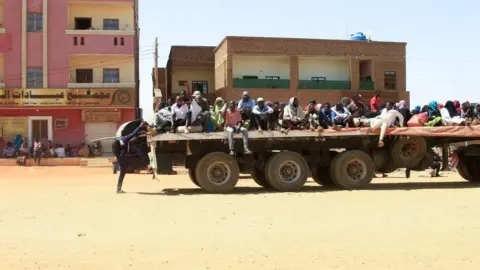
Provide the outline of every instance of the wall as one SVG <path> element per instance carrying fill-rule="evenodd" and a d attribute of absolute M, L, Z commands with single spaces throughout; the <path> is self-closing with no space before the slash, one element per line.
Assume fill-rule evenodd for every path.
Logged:
<path fill-rule="evenodd" d="M 135 110 L 134 108 L 131 108 L 127 109 L 121 109 L 122 114 L 122 120 L 119 124 L 118 122 L 118 127 L 120 127 L 123 123 L 135 120 Z M 149 116 L 144 115 L 143 118 L 146 119 L 150 119 L 148 118 Z"/>
<path fill-rule="evenodd" d="M 8 33 L 12 33 L 12 50 L 4 54 L 4 65 L 8 67 L 5 71 L 4 76 L 4 80 L 6 87 L 17 88 L 22 87 L 22 15 L 22 1 L 18 0 L 4 0 L 3 9 L 9 11 L 4 16 L 3 24 L 5 29 L 7 29 Z"/>
<path fill-rule="evenodd" d="M 77 109 L 22 109 L 10 110 L 0 110 L 0 116 L 53 116 L 53 125 L 56 119 L 63 119 L 68 118 L 69 122 L 68 124 L 68 128 L 63 130 L 58 130 L 53 127 L 53 139 L 55 143 L 61 143 L 78 144 L 84 140 L 84 125 L 81 119 L 81 110 Z"/>
<path fill-rule="evenodd" d="M 192 69 L 180 68 L 178 69 L 174 69 L 172 73 L 172 79 L 171 83 L 172 87 L 172 95 L 176 95 L 182 90 L 186 88 L 183 86 L 179 86 L 178 81 L 188 81 L 191 89 L 192 89 L 192 81 L 197 80 L 208 81 L 208 93 L 214 93 L 215 89 L 214 88 L 214 71 L 209 69 Z"/>
<path fill-rule="evenodd" d="M 311 80 L 311 77 L 324 77 L 328 80 L 337 81 L 350 81 L 350 64 L 348 59 L 333 59 L 318 57 L 299 57 L 299 80 Z"/>
<path fill-rule="evenodd" d="M 218 48 L 217 47 L 214 53 L 215 53 L 214 60 L 215 58 L 215 90 L 221 89 L 227 85 L 227 69 L 228 61 L 227 48 L 228 44 L 226 40 L 222 44 L 220 44 Z"/>
<path fill-rule="evenodd" d="M 27 68 L 30 67 L 42 67 L 43 65 L 43 33 L 41 32 L 28 32 L 27 35 Z"/>
<path fill-rule="evenodd" d="M 290 79 L 290 62 L 288 57 L 284 56 L 268 56 L 264 57 L 260 56 L 247 56 L 233 55 L 233 63 L 232 72 L 233 78 L 242 78 L 242 76 L 258 76 L 259 79 L 265 79 L 265 76 L 280 76 L 280 79 Z"/>
<path fill-rule="evenodd" d="M 134 56 L 93 56 L 77 55 L 70 57 L 70 70 L 71 82 L 75 82 L 76 69 L 93 69 L 94 82 L 99 83 L 103 82 L 103 69 L 114 68 L 120 68 L 120 82 L 122 83 L 135 82 L 134 77 Z"/>
<path fill-rule="evenodd" d="M 65 33 L 65 29 L 67 29 L 68 1 L 48 1 L 47 35 L 48 33 L 47 40 L 48 46 L 47 50 L 48 68 L 50 71 L 48 75 L 48 87 L 53 88 L 66 88 L 69 81 L 69 50 L 70 46 L 65 46 L 69 41 Z"/>
<path fill-rule="evenodd" d="M 0 55 L 0 83 L 3 83 L 4 82 L 5 66 L 4 56 L 2 55 Z"/>
<path fill-rule="evenodd" d="M 113 5 L 105 4 L 107 5 L 97 4 L 72 4 L 69 6 L 68 25 L 68 29 L 75 29 L 75 17 L 81 17 L 92 18 L 92 27 L 98 29 L 103 29 L 103 19 L 119 19 L 120 30 L 127 28 L 129 30 L 134 29 L 134 21 L 132 9 L 131 5 Z"/>

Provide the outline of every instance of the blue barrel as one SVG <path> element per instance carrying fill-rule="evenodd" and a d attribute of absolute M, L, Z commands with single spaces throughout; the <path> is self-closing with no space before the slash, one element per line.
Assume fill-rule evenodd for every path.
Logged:
<path fill-rule="evenodd" d="M 365 41 L 367 40 L 366 36 L 361 32 L 357 32 L 359 33 L 352 34 L 350 40 Z"/>

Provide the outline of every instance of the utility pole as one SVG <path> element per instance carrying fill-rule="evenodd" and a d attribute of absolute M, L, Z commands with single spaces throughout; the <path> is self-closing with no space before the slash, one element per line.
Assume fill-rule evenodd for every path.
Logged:
<path fill-rule="evenodd" d="M 159 89 L 158 66 L 158 39 L 156 36 L 155 40 L 155 44 L 154 61 L 155 64 L 154 69 L 154 75 L 155 83 L 154 88 L 155 90 Z M 160 98 L 160 101 L 164 100 L 162 99 L 164 98 Z"/>

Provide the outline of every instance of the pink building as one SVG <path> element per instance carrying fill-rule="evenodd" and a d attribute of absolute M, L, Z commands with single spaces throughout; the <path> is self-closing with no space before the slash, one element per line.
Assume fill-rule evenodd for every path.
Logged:
<path fill-rule="evenodd" d="M 138 47 L 135 28 L 135 0 L 0 0 L 0 135 L 4 142 L 12 139 L 13 134 L 18 132 L 29 138 L 30 145 L 33 138 L 39 137 L 43 141 L 51 140 L 55 143 L 75 145 L 94 138 L 109 136 L 114 136 L 117 128 L 123 122 L 134 119 L 137 101 L 135 73 L 135 51 Z"/>

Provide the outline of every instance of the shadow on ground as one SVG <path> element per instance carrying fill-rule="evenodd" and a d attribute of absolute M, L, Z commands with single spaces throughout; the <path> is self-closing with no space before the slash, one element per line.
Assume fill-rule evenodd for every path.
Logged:
<path fill-rule="evenodd" d="M 476 188 L 480 188 L 480 183 L 460 182 L 415 182 L 413 183 L 372 183 L 367 188 L 361 189 L 364 190 L 374 191 L 397 190 L 409 191 L 412 190 L 435 189 L 457 189 Z M 165 189 L 161 192 L 139 192 L 136 194 L 145 195 L 161 195 L 166 196 L 189 195 L 197 195 L 208 194 L 200 188 L 182 188 L 180 189 Z M 225 196 L 232 195 L 245 195 L 254 194 L 277 193 L 281 193 L 271 189 L 267 189 L 260 187 L 236 187 L 233 191 L 227 194 L 220 194 Z M 321 186 L 304 186 L 299 193 L 336 192 L 342 191 L 344 192 L 349 191 L 335 188 L 328 188 Z"/>

